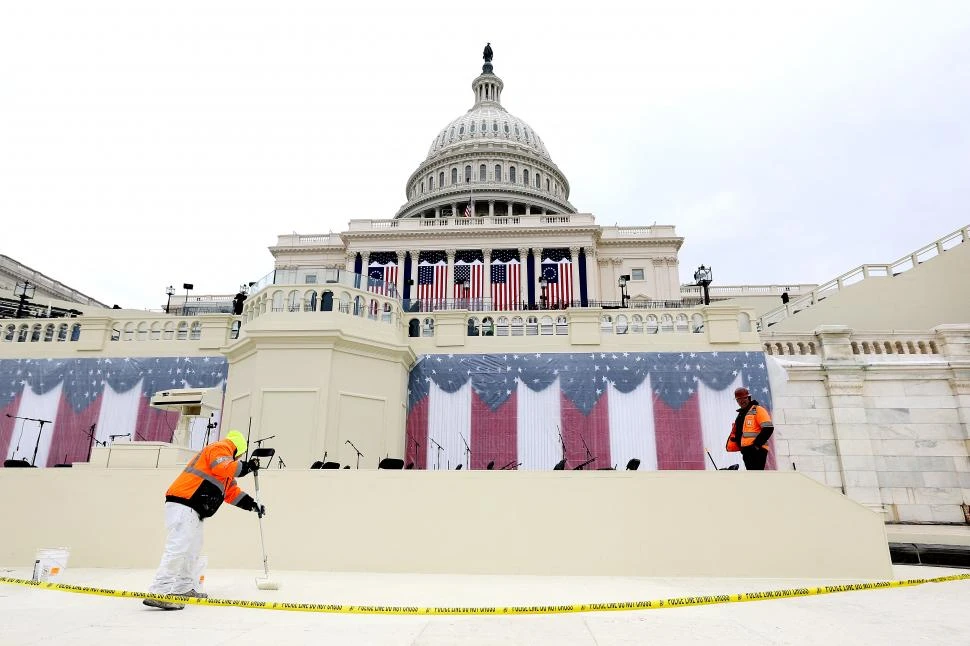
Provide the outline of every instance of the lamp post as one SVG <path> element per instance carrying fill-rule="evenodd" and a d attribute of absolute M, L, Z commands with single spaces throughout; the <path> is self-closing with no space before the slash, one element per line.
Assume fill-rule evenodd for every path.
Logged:
<path fill-rule="evenodd" d="M 712 282 L 712 268 L 706 267 L 702 264 L 694 274 L 695 284 L 701 286 L 703 291 L 703 300 L 705 305 L 710 305 L 709 290 L 709 286 Z"/>
<path fill-rule="evenodd" d="M 15 318 L 22 318 L 22 317 L 27 300 L 32 299 L 35 293 L 35 286 L 25 280 L 25 281 L 16 283 L 14 295 L 20 298 Z"/>
<path fill-rule="evenodd" d="M 626 291 L 628 283 L 630 280 L 630 275 L 620 275 L 618 281 L 618 285 L 621 291 L 621 307 L 626 308 L 627 306 L 627 302 L 630 298 Z"/>
<path fill-rule="evenodd" d="M 465 301 L 465 308 L 470 310 L 470 279 L 465 279 L 462 285 L 463 287 L 463 294 Z"/>
<path fill-rule="evenodd" d="M 548 280 L 544 275 L 539 277 L 539 283 L 541 291 L 540 298 L 540 309 L 547 309 L 547 294 Z"/>
<path fill-rule="evenodd" d="M 194 285 L 190 283 L 183 283 L 183 287 L 186 291 L 186 294 L 181 313 L 182 317 L 186 315 L 187 304 L 188 300 L 189 291 L 193 289 Z"/>
<path fill-rule="evenodd" d="M 170 313 L 170 306 L 171 298 L 175 292 L 174 286 L 170 285 L 165 288 L 165 292 L 167 296 L 167 303 L 165 309 L 165 313 L 168 314 Z"/>

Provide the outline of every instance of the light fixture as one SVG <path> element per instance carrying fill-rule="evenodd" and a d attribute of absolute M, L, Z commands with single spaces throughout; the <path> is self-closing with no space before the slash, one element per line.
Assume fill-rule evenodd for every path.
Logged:
<path fill-rule="evenodd" d="M 25 280 L 25 281 L 16 283 L 14 291 L 14 295 L 19 298 L 19 302 L 17 311 L 16 318 L 21 318 L 26 304 L 26 301 L 34 297 L 36 286 Z"/>
<path fill-rule="evenodd" d="M 167 296 L 167 303 L 165 308 L 165 312 L 167 315 L 170 311 L 170 307 L 171 297 L 175 294 L 175 290 L 174 286 L 170 285 L 165 288 L 165 292 Z"/>
<path fill-rule="evenodd" d="M 621 307 L 627 307 L 627 302 L 630 298 L 627 292 L 627 286 L 630 280 L 631 276 L 627 274 L 619 275 L 618 281 L 618 285 L 621 290 Z"/>

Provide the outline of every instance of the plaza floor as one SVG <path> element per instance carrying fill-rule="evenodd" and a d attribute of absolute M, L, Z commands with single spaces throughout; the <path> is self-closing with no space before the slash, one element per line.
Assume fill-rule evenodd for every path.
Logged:
<path fill-rule="evenodd" d="M 217 644 L 440 645 L 574 645 L 695 643 L 718 644 L 953 644 L 970 642 L 970 579 L 916 586 L 738 603 L 632 611 L 506 616 L 414 616 L 306 613 L 243 608 L 189 605 L 182 611 L 168 612 L 146 608 L 137 599 L 97 596 L 7 584 L 0 585 L 0 643 L 7 645 L 64 644 Z M 272 576 L 283 584 L 279 591 L 258 591 L 253 580 L 258 571 L 210 570 L 207 574 L 207 593 L 217 598 L 343 604 L 435 607 L 549 605 L 649 600 L 683 596 L 725 594 L 846 583 L 832 580 L 493 576 L 364 574 L 278 571 Z M 58 580 L 62 583 L 134 591 L 145 590 L 153 574 L 150 570 L 69 569 Z M 896 579 L 930 578 L 968 571 L 932 567 L 893 566 Z M 0 568 L 0 577 L 31 578 L 29 568 Z"/>

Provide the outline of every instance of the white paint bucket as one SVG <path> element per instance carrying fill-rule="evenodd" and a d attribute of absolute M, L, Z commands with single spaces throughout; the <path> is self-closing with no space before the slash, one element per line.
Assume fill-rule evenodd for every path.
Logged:
<path fill-rule="evenodd" d="M 207 556 L 200 556 L 197 561 L 196 565 L 195 576 L 196 581 L 195 588 L 196 592 L 201 593 L 205 591 L 205 572 L 208 560 Z"/>
<path fill-rule="evenodd" d="M 34 573 L 33 580 L 42 582 L 51 582 L 56 581 L 67 565 L 69 554 L 69 548 L 42 548 L 37 551 L 34 567 Z"/>

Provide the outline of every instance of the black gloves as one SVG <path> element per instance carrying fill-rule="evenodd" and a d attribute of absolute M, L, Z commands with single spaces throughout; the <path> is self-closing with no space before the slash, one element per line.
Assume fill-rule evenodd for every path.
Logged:
<path fill-rule="evenodd" d="M 261 517 L 266 514 L 266 510 L 265 506 L 256 502 L 249 494 L 245 494 L 238 504 L 237 506 L 247 511 L 252 511 L 257 513 Z"/>
<path fill-rule="evenodd" d="M 248 473 L 257 471 L 261 467 L 257 458 L 251 458 L 250 460 L 242 462 L 242 467 L 238 476 L 238 477 L 242 477 L 248 474 Z"/>
<path fill-rule="evenodd" d="M 266 513 L 265 505 L 259 504 L 254 502 L 250 510 L 256 512 L 261 519 Z"/>

